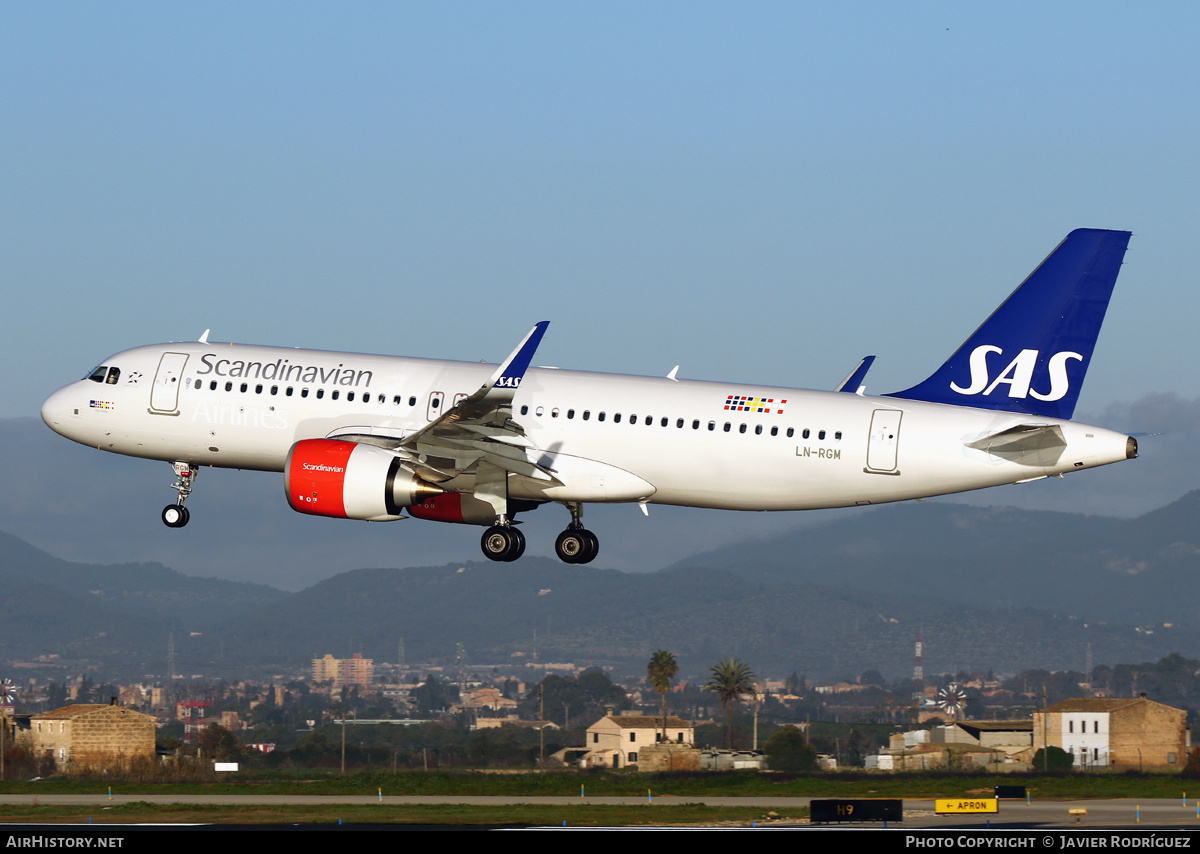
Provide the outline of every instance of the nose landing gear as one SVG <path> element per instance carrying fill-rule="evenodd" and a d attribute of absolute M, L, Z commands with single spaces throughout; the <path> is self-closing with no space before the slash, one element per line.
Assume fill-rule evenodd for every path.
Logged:
<path fill-rule="evenodd" d="M 185 505 L 186 500 L 192 489 L 192 485 L 198 474 L 198 467 L 189 463 L 176 461 L 171 464 L 176 476 L 176 481 L 171 487 L 177 491 L 178 499 L 176 504 L 167 505 L 162 511 L 161 518 L 165 525 L 172 528 L 181 528 L 189 522 L 190 514 Z"/>

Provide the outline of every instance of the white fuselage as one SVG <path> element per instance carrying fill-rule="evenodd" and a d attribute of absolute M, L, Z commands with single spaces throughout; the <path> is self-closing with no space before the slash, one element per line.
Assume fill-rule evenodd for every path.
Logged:
<path fill-rule="evenodd" d="M 1116 462 L 1131 457 L 1131 440 L 1124 434 L 1071 422 L 1015 413 L 854 394 L 530 368 L 514 397 L 512 418 L 525 432 L 528 459 L 557 473 L 552 483 L 512 474 L 508 483 L 510 497 L 561 501 L 629 501 L 741 510 L 796 510 L 889 502 L 1023 481 Z M 297 441 L 349 434 L 400 439 L 417 431 L 489 379 L 495 365 L 230 344 L 183 343 L 141 347 L 116 354 L 103 364 L 120 369 L 116 381 L 85 379 L 62 388 L 45 402 L 42 416 L 55 431 L 79 443 L 120 454 L 219 467 L 283 471 L 289 450 Z M 1066 445 L 1015 461 L 968 445 L 1016 425 L 1058 425 Z M 448 487 L 469 487 L 472 475 L 460 475 Z"/>

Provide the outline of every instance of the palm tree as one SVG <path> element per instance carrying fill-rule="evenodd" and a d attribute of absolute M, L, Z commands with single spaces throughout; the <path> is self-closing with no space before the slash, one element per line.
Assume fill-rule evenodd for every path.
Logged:
<path fill-rule="evenodd" d="M 756 693 L 755 676 L 748 665 L 737 658 L 728 658 L 719 662 L 710 669 L 710 676 L 703 689 L 717 695 L 726 712 L 727 724 L 727 740 L 729 749 L 733 748 L 733 708 L 743 695 L 751 695 Z"/>
<path fill-rule="evenodd" d="M 661 700 L 662 732 L 662 742 L 667 741 L 665 720 L 666 716 L 665 698 L 670 689 L 671 680 L 675 677 L 678 671 L 677 662 L 673 654 L 666 650 L 660 650 L 653 653 L 647 667 L 647 678 L 655 691 L 660 694 Z"/>

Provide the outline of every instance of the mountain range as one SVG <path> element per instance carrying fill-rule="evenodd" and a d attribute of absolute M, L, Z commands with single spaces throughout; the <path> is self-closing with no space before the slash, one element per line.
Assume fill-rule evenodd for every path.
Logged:
<path fill-rule="evenodd" d="M 928 502 L 895 505 L 699 554 L 653 573 L 628 573 L 529 556 L 512 565 L 477 561 L 423 567 L 351 569 L 292 594 L 262 585 L 185 575 L 157 563 L 98 565 L 60 560 L 12 535 L 0 533 L 0 661 L 77 673 L 90 666 L 126 679 L 165 674 L 168 636 L 173 635 L 178 672 L 230 677 L 292 669 L 328 652 L 342 658 L 356 651 L 380 661 L 395 661 L 402 641 L 408 661 L 451 661 L 460 642 L 470 666 L 551 661 L 611 665 L 617 673 L 638 673 L 653 650 L 666 647 L 678 654 L 684 674 L 700 675 L 717 658 L 740 655 L 766 676 L 801 671 L 818 678 L 848 677 L 872 668 L 896 678 L 911 671 L 917 630 L 924 638 L 926 672 L 1084 668 L 1089 644 L 1095 663 L 1130 663 L 1176 652 L 1200 658 L 1200 490 L 1133 520 Z"/>

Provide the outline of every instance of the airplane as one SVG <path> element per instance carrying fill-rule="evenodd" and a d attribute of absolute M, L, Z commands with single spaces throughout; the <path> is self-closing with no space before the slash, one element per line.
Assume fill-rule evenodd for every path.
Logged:
<path fill-rule="evenodd" d="M 832 392 L 678 379 L 677 368 L 664 377 L 615 375 L 530 366 L 549 322 L 539 321 L 500 365 L 209 342 L 207 329 L 197 342 L 143 346 L 118 353 L 45 400 L 41 417 L 52 430 L 80 444 L 119 454 L 170 462 L 178 500 L 161 511 L 166 526 L 183 527 L 190 516 L 186 503 L 202 466 L 282 472 L 287 502 L 301 514 L 372 521 L 414 518 L 482 526 L 481 550 L 491 561 L 516 561 L 526 549 L 516 516 L 552 502 L 566 506 L 571 521 L 555 541 L 556 555 L 567 564 L 587 564 L 599 554 L 599 539 L 582 524 L 587 503 L 659 504 L 752 511 L 776 511 L 872 505 L 1036 480 L 1134 458 L 1139 449 L 1133 436 L 1070 421 L 1131 234 L 1125 231 L 1073 230 L 941 367 L 920 384 L 884 396 L 867 396 L 862 383 L 874 357 L 867 357 Z"/>

